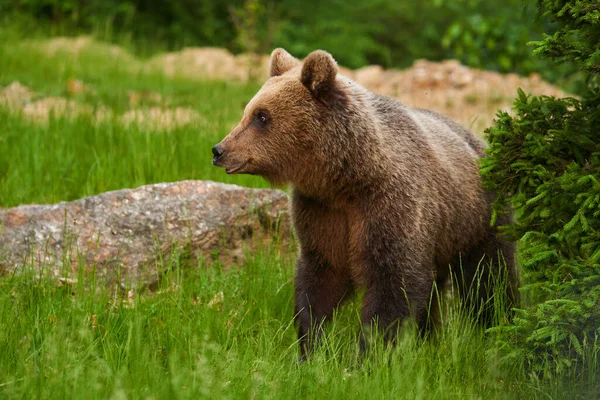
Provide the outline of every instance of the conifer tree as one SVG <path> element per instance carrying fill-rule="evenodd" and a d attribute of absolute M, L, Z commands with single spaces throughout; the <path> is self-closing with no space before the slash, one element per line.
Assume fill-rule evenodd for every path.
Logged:
<path fill-rule="evenodd" d="M 536 54 L 559 62 L 572 61 L 580 67 L 582 83 L 588 88 L 582 98 L 531 97 L 520 90 L 514 104 L 514 113 L 499 112 L 495 125 L 486 131 L 490 145 L 481 168 L 485 185 L 498 194 L 493 218 L 508 209 L 514 211 L 514 224 L 502 228 L 503 232 L 519 241 L 521 270 L 526 284 L 522 289 L 531 301 L 516 313 L 511 325 L 496 328 L 501 332 L 504 354 L 516 361 L 524 361 L 530 370 L 541 372 L 551 364 L 554 371 L 581 374 L 591 365 L 590 357 L 595 357 L 596 366 L 600 361 L 600 87 L 600 0 L 538 0 L 540 15 L 552 21 L 553 30 L 545 35 L 541 41 L 533 43 Z"/>

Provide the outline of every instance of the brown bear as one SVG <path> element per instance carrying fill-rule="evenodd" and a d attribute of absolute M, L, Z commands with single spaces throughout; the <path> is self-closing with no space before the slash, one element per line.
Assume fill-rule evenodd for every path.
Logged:
<path fill-rule="evenodd" d="M 270 77 L 246 107 L 241 122 L 213 150 L 213 164 L 224 168 L 228 174 L 257 174 L 276 184 L 290 184 L 292 188 L 292 216 L 300 247 L 295 280 L 295 302 L 301 352 L 304 358 L 313 348 L 324 320 L 331 318 L 334 309 L 358 289 L 365 289 L 361 317 L 366 329 L 375 323 L 391 340 L 399 323 L 412 316 L 421 328 L 428 326 L 430 306 L 436 304 L 435 293 L 442 290 L 451 274 L 460 278 L 459 289 L 471 303 L 478 303 L 488 316 L 493 312 L 492 291 L 487 286 L 490 277 L 505 271 L 509 278 L 505 295 L 514 303 L 517 298 L 513 245 L 498 238 L 490 223 L 492 194 L 483 190 L 476 160 L 483 155 L 484 143 L 464 127 L 432 111 L 407 107 L 395 99 L 373 93 L 339 73 L 337 64 L 329 53 L 319 50 L 310 53 L 302 63 L 282 49 L 275 49 L 271 56 Z M 475 297 L 472 293 L 477 286 L 480 290 Z M 363 349 L 365 335 L 360 335 Z"/>

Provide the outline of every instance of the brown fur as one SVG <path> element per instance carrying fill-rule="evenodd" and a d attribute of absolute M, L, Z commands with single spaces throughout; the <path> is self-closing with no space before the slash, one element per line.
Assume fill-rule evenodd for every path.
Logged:
<path fill-rule="evenodd" d="M 508 289 L 508 297 L 515 302 L 517 278 L 514 271 L 513 246 L 496 238 L 496 230 L 489 227 L 491 194 L 483 192 L 476 159 L 482 156 L 484 144 L 469 131 L 447 118 L 428 110 L 410 109 L 394 99 L 372 93 L 339 73 L 333 57 L 323 51 L 314 51 L 302 63 L 280 48 L 272 53 L 270 78 L 246 107 L 242 121 L 214 150 L 214 164 L 226 168 L 228 173 L 258 174 L 277 184 L 292 184 L 292 216 L 301 247 L 296 273 L 296 308 L 302 352 L 304 356 L 313 348 L 322 321 L 331 317 L 333 310 L 357 288 L 365 288 L 362 316 L 363 323 L 370 326 L 375 320 L 379 327 L 390 328 L 386 337 L 393 338 L 394 326 L 412 315 L 421 327 L 426 327 L 433 284 L 437 283 L 439 291 L 447 283 L 450 270 L 463 279 L 459 287 L 465 296 L 472 291 L 472 282 L 479 264 L 484 265 L 483 278 L 499 273 L 498 251 L 503 251 L 512 284 Z M 484 288 L 477 296 L 485 302 L 491 294 Z"/>

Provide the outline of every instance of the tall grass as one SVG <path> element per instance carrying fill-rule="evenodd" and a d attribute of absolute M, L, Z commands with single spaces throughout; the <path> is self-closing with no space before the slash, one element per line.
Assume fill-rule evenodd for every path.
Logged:
<path fill-rule="evenodd" d="M 121 293 L 96 282 L 94 274 L 80 275 L 76 283 L 64 284 L 41 275 L 27 267 L 0 277 L 0 398 L 332 398 L 415 399 L 450 398 L 582 398 L 588 395 L 576 380 L 551 382 L 526 374 L 519 364 L 502 363 L 495 355 L 494 334 L 480 328 L 456 301 L 449 304 L 440 331 L 423 340 L 410 325 L 401 329 L 397 345 L 387 349 L 379 340 L 360 364 L 356 358 L 360 297 L 338 312 L 326 330 L 323 342 L 310 361 L 299 366 L 293 310 L 293 262 L 273 246 L 249 254 L 244 265 L 228 269 L 202 259 L 180 269 L 184 258 L 175 250 L 157 267 L 171 271 L 154 292 Z M 108 107 L 117 115 L 131 108 L 126 97 L 129 90 L 150 90 L 170 99 L 170 106 L 186 106 L 197 110 L 203 117 L 197 124 L 169 131 L 146 131 L 109 120 L 99 124 L 89 117 L 68 118 L 52 117 L 48 124 L 38 124 L 0 108 L 0 207 L 9 207 L 24 203 L 53 203 L 115 189 L 183 179 L 210 179 L 256 187 L 266 186 L 259 177 L 231 176 L 211 166 L 210 148 L 226 134 L 240 116 L 244 104 L 256 90 L 256 85 L 169 78 L 141 67 L 137 60 L 115 59 L 107 48 L 99 45 L 75 55 L 65 52 L 49 55 L 34 44 L 0 42 L 0 86 L 16 80 L 31 87 L 39 96 L 65 96 L 67 79 L 80 79 L 94 87 L 95 94 L 74 99 L 83 104 Z M 590 355 L 590 364 L 598 365 L 597 355 Z"/>
<path fill-rule="evenodd" d="M 24 203 L 52 203 L 64 200 L 70 200 L 110 190 L 135 187 L 145 184 L 188 179 L 208 179 L 254 187 L 263 187 L 267 185 L 261 178 L 250 176 L 227 176 L 224 171 L 211 166 L 211 149 L 227 132 L 231 124 L 221 111 L 214 110 L 214 121 L 178 128 L 170 132 L 143 131 L 135 126 L 127 128 L 117 123 L 95 124 L 90 117 L 82 116 L 76 119 L 52 118 L 47 126 L 31 123 L 6 111 L 0 111 L 0 206 L 9 207 Z"/>
<path fill-rule="evenodd" d="M 222 169 L 211 166 L 211 147 L 223 138 L 241 117 L 244 105 L 256 90 L 256 84 L 237 84 L 225 82 L 204 82 L 166 77 L 143 68 L 126 57 L 112 62 L 113 56 L 107 46 L 93 46 L 76 55 L 65 52 L 50 55 L 34 44 L 22 45 L 5 43 L 0 46 L 0 85 L 4 86 L 14 81 L 29 86 L 39 97 L 67 95 L 67 80 L 79 79 L 92 87 L 94 93 L 80 96 L 74 100 L 93 107 L 107 107 L 116 117 L 129 109 L 128 92 L 141 90 L 157 92 L 169 103 L 169 107 L 183 106 L 198 111 L 201 117 L 196 123 L 167 132 L 158 130 L 146 131 L 134 126 L 126 127 L 112 119 L 98 124 L 92 117 L 83 115 L 73 119 L 57 116 L 51 117 L 48 124 L 36 124 L 0 108 L 0 206 L 7 207 L 29 202 L 42 203 L 73 199 L 113 189 L 138 186 L 149 183 L 187 179 L 210 179 L 256 187 L 267 186 L 261 178 L 246 176 L 227 176 Z"/>
<path fill-rule="evenodd" d="M 397 346 L 387 349 L 378 341 L 370 355 L 359 367 L 356 362 L 356 340 L 359 323 L 357 300 L 337 314 L 314 358 L 299 366 L 292 308 L 292 264 L 273 250 L 266 249 L 251 256 L 243 266 L 229 271 L 202 261 L 184 271 L 178 267 L 178 254 L 167 258 L 172 271 L 154 293 L 119 294 L 98 286 L 93 275 L 83 276 L 74 284 L 60 286 L 58 281 L 37 278 L 35 271 L 24 271 L 21 275 L 4 277 L 0 282 L 0 393 L 4 398 L 105 398 L 113 396 L 132 398 L 213 398 L 218 397 L 241 398 L 342 397 L 363 398 L 477 398 L 502 397 L 518 389 L 509 374 L 499 370 L 495 360 L 486 354 L 491 340 L 456 307 L 449 309 L 443 329 L 432 339 L 422 340 L 411 327 L 403 329 Z"/>

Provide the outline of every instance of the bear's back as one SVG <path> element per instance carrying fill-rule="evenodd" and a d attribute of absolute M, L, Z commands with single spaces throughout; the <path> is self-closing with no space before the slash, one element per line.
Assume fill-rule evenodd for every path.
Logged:
<path fill-rule="evenodd" d="M 469 130 L 460 124 L 448 117 L 431 110 L 417 108 L 411 110 L 415 118 L 422 119 L 429 121 L 437 121 L 443 124 L 467 144 L 476 152 L 478 157 L 482 157 L 484 154 L 485 144 L 481 139 L 476 136 Z"/>
<path fill-rule="evenodd" d="M 419 240 L 423 243 L 434 238 L 444 237 L 446 248 L 439 250 L 439 259 L 446 262 L 453 249 L 465 247 L 484 232 L 489 220 L 489 205 L 482 188 L 477 159 L 483 155 L 484 143 L 465 128 L 445 117 L 432 111 L 406 107 L 401 102 L 385 96 L 373 95 L 371 103 L 377 116 L 382 142 L 381 151 L 386 153 L 382 159 L 389 160 L 386 170 L 395 172 L 390 174 L 390 187 L 400 192 L 418 206 L 421 221 L 417 223 L 425 229 Z M 432 246 L 437 248 L 438 244 L 431 242 Z"/>
<path fill-rule="evenodd" d="M 441 168 L 458 178 L 458 174 L 463 176 L 468 175 L 478 179 L 478 169 L 475 159 L 482 157 L 484 153 L 485 143 L 466 128 L 447 117 L 431 110 L 410 108 L 393 98 L 372 93 L 372 103 L 379 120 L 379 126 L 383 128 L 383 135 L 387 151 L 400 157 L 406 161 L 412 158 L 412 163 L 420 168 L 426 163 L 435 170 Z M 440 164 L 436 167 L 430 164 L 433 161 Z"/>

